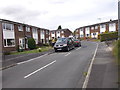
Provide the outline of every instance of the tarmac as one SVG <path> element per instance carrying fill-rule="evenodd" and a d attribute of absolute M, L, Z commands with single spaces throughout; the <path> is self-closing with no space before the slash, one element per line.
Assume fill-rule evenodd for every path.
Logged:
<path fill-rule="evenodd" d="M 2 65 L 0 66 L 0 70 L 3 70 L 14 66 L 18 64 L 16 63 L 18 63 L 29 60 L 30 59 L 38 57 L 42 55 L 54 53 L 54 50 L 52 49 L 49 50 L 44 52 L 34 53 L 27 54 L 15 55 L 4 55 L 2 59 L 2 63 L 1 61 Z"/>
<path fill-rule="evenodd" d="M 113 89 L 113 88 L 117 89 L 120 88 L 118 82 L 118 66 L 114 57 L 112 54 L 112 50 L 113 46 L 112 45 L 107 43 L 107 44 L 104 42 L 99 42 L 99 44 L 98 49 L 96 54 L 95 59 L 92 66 L 92 70 L 90 74 L 89 80 L 87 86 L 87 88 L 109 88 Z M 8 55 L 3 57 L 2 67 L 0 67 L 1 70 L 14 66 L 18 63 L 24 61 L 37 57 L 42 55 L 54 53 L 54 51 L 52 48 L 51 50 L 44 52 L 30 54 L 18 55 Z"/>

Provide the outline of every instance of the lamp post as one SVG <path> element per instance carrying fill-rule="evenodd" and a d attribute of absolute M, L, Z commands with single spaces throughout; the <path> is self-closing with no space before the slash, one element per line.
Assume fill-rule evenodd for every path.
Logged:
<path fill-rule="evenodd" d="M 120 0 L 118 0 L 118 40 L 120 40 Z"/>

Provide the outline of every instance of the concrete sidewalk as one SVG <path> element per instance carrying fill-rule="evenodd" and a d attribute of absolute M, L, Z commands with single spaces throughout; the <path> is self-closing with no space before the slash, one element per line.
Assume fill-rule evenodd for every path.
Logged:
<path fill-rule="evenodd" d="M 114 57 L 113 58 L 112 52 L 110 48 L 111 47 L 108 47 L 105 43 L 101 43 L 100 41 L 98 48 L 96 56 L 93 64 L 92 69 L 89 80 L 87 88 L 118 88 L 118 82 L 117 84 L 118 80 L 118 69 L 117 64 Z"/>
<path fill-rule="evenodd" d="M 44 52 L 36 53 L 25 54 L 17 55 L 5 55 L 3 58 L 2 63 L 2 67 L 0 67 L 0 70 L 4 69 L 17 65 L 17 63 L 29 60 L 30 59 L 38 57 L 42 55 L 54 53 L 54 50 L 52 49 Z"/>

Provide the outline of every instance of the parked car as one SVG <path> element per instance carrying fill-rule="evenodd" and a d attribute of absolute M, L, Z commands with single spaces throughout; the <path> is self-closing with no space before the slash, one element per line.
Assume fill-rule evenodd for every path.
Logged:
<path fill-rule="evenodd" d="M 77 47 L 77 46 L 80 47 L 81 45 L 81 41 L 77 39 L 74 39 L 74 46 Z"/>
<path fill-rule="evenodd" d="M 74 49 L 74 41 L 70 38 L 58 38 L 58 39 L 55 44 L 54 47 L 55 52 L 60 51 L 68 51 L 72 49 Z"/>

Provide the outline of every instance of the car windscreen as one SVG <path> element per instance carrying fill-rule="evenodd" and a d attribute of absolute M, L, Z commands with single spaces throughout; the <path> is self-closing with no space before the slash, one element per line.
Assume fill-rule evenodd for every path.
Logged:
<path fill-rule="evenodd" d="M 62 42 L 66 42 L 67 40 L 67 38 L 58 38 L 57 43 Z"/>

